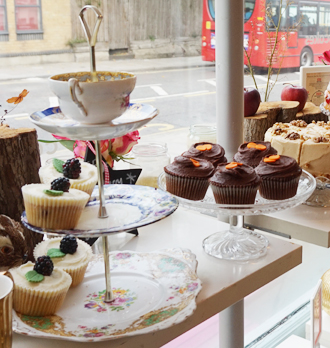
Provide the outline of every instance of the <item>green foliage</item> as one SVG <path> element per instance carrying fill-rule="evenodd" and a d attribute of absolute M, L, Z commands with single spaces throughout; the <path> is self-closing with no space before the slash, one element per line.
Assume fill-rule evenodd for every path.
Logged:
<path fill-rule="evenodd" d="M 66 45 L 71 47 L 72 48 L 73 48 L 78 44 L 82 43 L 86 43 L 88 41 L 85 39 L 75 38 L 77 39 L 71 39 L 67 41 Z"/>

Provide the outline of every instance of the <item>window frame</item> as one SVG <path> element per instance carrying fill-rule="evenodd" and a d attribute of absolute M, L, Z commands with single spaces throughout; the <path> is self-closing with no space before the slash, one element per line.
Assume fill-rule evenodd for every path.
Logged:
<path fill-rule="evenodd" d="M 2 32 L 0 29 L 0 36 L 3 35 L 7 35 L 9 34 L 8 30 L 8 26 L 7 9 L 6 0 L 3 0 L 3 5 L 0 4 L 0 8 L 3 8 L 4 10 L 4 18 L 5 22 L 4 29 Z"/>
<path fill-rule="evenodd" d="M 43 34 L 43 24 L 42 15 L 41 0 L 38 0 L 39 5 L 18 5 L 16 4 L 16 0 L 14 0 L 15 12 L 15 23 L 16 33 L 17 35 L 32 34 Z M 18 30 L 17 27 L 17 16 L 16 9 L 18 8 L 38 8 L 39 12 L 40 24 L 40 29 L 36 29 Z"/>

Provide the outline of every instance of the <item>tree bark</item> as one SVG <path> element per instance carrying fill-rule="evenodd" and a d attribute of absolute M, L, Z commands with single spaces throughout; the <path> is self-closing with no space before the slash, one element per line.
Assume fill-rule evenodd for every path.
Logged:
<path fill-rule="evenodd" d="M 311 123 L 313 121 L 323 121 L 327 122 L 328 120 L 328 116 L 322 113 L 319 107 L 314 104 L 310 102 L 307 102 L 303 110 L 296 114 L 296 119 L 299 120 L 303 120 L 307 123 Z"/>
<path fill-rule="evenodd" d="M 25 128 L 14 129 L 4 125 L 0 127 L 0 214 L 6 215 L 19 222 L 21 221 L 21 215 L 24 210 L 24 204 L 21 189 L 22 185 L 33 183 L 40 183 L 38 172 L 40 165 L 40 160 L 39 147 L 37 139 L 37 134 L 35 129 Z"/>

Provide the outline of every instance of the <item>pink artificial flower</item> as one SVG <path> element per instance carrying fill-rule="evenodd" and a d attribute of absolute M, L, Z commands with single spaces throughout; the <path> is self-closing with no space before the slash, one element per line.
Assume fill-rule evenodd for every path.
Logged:
<path fill-rule="evenodd" d="M 104 159 L 110 167 L 111 168 L 113 168 L 114 164 L 114 160 L 113 159 L 109 153 L 108 151 L 104 151 L 106 152 L 102 152 L 102 155 Z"/>
<path fill-rule="evenodd" d="M 84 141 L 76 141 L 73 147 L 74 148 L 73 150 L 75 157 L 84 158 L 86 152 L 87 146 L 86 142 Z"/>
<path fill-rule="evenodd" d="M 320 56 L 319 59 L 321 61 L 326 65 L 330 64 L 330 50 L 328 51 L 323 52 L 323 56 Z"/>
<path fill-rule="evenodd" d="M 53 137 L 59 140 L 72 140 L 66 137 L 63 137 L 53 134 L 52 135 Z"/>
<path fill-rule="evenodd" d="M 130 152 L 133 146 L 138 143 L 138 139 L 140 139 L 138 131 L 134 131 L 132 132 L 127 134 L 121 137 L 111 139 L 111 149 L 110 151 L 114 154 L 118 156 L 122 156 Z"/>

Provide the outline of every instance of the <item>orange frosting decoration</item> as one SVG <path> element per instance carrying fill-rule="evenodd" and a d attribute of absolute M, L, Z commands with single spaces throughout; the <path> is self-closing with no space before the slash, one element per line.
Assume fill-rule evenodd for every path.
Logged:
<path fill-rule="evenodd" d="M 227 164 L 225 168 L 228 169 L 232 169 L 238 167 L 236 166 L 240 166 L 243 164 L 241 163 L 236 162 L 232 162 L 228 164 Z"/>
<path fill-rule="evenodd" d="M 200 151 L 212 150 L 210 149 L 212 149 L 212 145 L 210 144 L 203 144 L 205 145 L 200 145 L 196 146 L 196 149 Z"/>
<path fill-rule="evenodd" d="M 191 158 L 190 159 L 195 167 L 200 167 L 200 163 L 198 161 Z"/>
<path fill-rule="evenodd" d="M 247 148 L 256 148 L 258 150 L 265 150 L 266 148 L 266 146 L 261 144 L 257 144 L 253 142 L 249 142 L 247 145 Z"/>
<path fill-rule="evenodd" d="M 271 155 L 271 156 L 264 158 L 263 162 L 264 161 L 266 163 L 273 163 L 277 161 L 279 158 L 280 160 L 280 155 Z"/>
<path fill-rule="evenodd" d="M 256 147 L 256 149 L 261 150 L 265 150 L 266 148 L 266 146 L 262 144 L 257 144 Z"/>
<path fill-rule="evenodd" d="M 247 144 L 247 148 L 256 148 L 257 144 L 254 143 L 254 142 L 250 142 Z"/>

